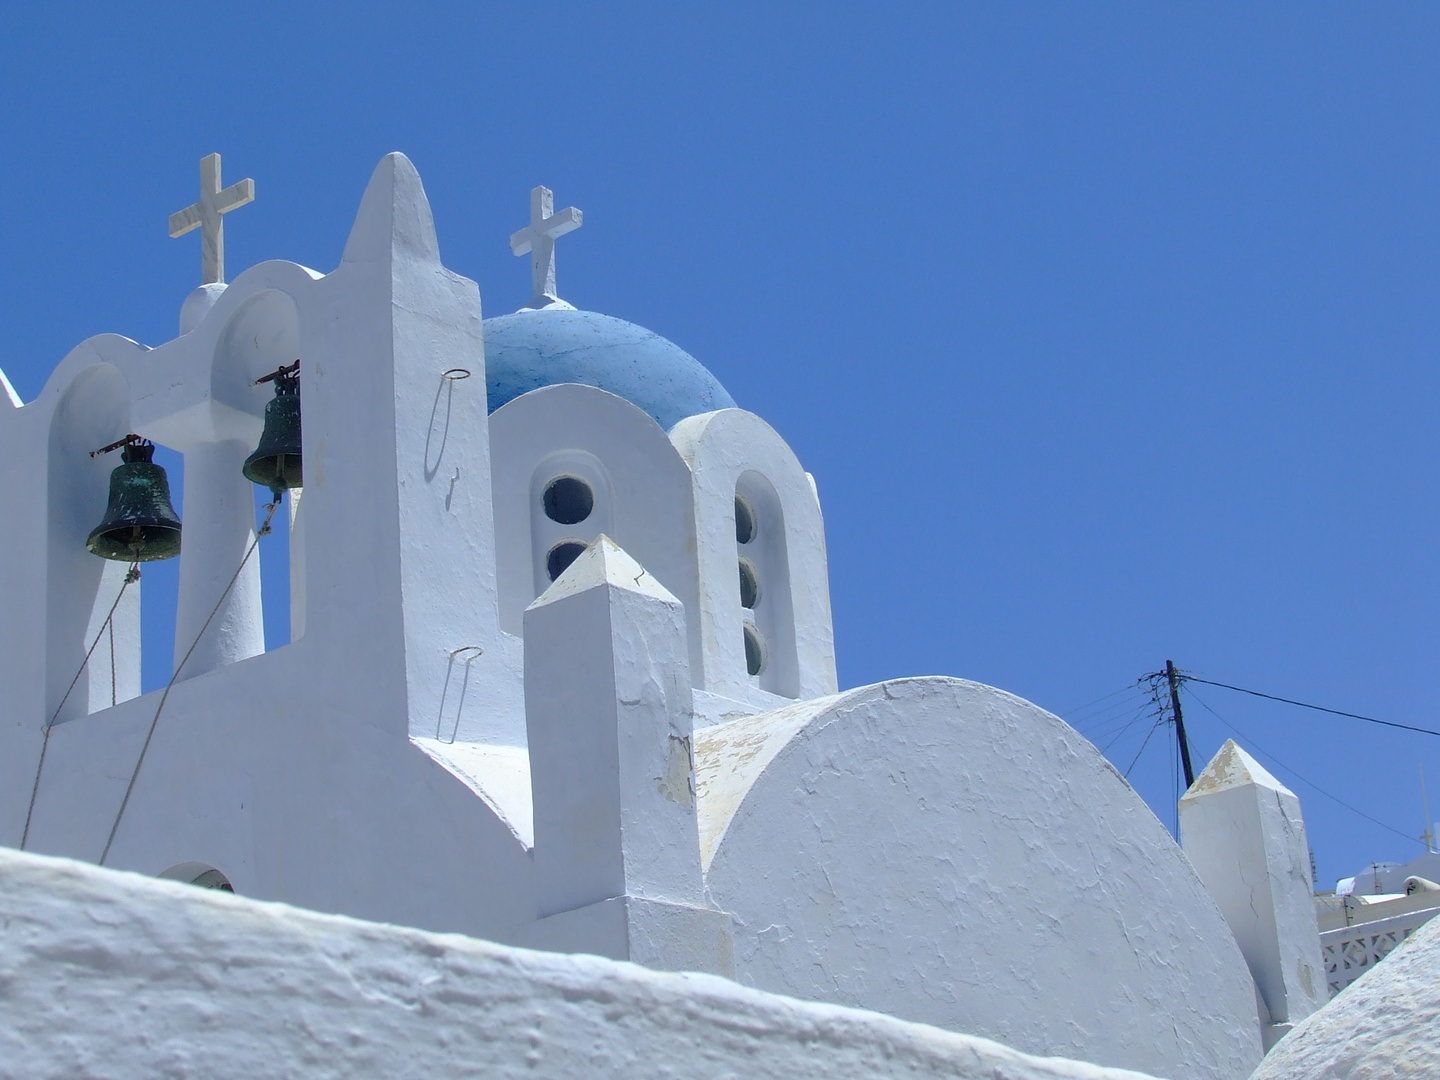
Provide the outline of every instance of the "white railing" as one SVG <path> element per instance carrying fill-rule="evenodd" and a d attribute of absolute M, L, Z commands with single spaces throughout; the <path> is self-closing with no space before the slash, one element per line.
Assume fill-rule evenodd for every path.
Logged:
<path fill-rule="evenodd" d="M 1320 934 L 1331 998 L 1363 975 L 1432 917 L 1440 913 L 1440 906 L 1395 915 L 1374 921 L 1339 927 Z"/>

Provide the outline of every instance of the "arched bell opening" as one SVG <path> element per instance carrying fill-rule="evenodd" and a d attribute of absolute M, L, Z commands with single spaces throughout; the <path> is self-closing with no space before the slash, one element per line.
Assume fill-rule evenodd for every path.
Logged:
<path fill-rule="evenodd" d="M 120 462 L 114 453 L 94 454 L 130 435 L 129 384 L 118 368 L 100 361 L 80 371 L 61 394 L 50 420 L 47 476 L 47 517 L 43 542 L 47 545 L 46 610 L 46 721 L 59 722 L 91 713 L 139 695 L 141 688 L 141 609 L 139 581 L 126 582 L 129 564 L 94 556 L 88 546 L 92 533 L 114 505 L 111 473 Z"/>
<path fill-rule="evenodd" d="M 290 378 L 299 355 L 300 327 L 297 306 L 289 296 L 272 288 L 249 296 L 233 310 L 218 334 L 211 367 L 210 402 L 204 426 L 191 431 L 185 449 L 185 500 L 192 520 L 181 565 L 173 661 L 183 680 L 289 643 L 292 637 L 292 591 L 292 561 L 290 545 L 292 498 L 287 494 L 270 517 L 270 533 L 259 533 L 275 496 L 270 487 L 277 459 L 262 452 L 272 429 L 268 415 L 283 368 L 290 411 L 289 434 L 299 442 L 298 379 Z M 301 454 L 282 455 L 280 473 L 298 473 Z M 266 487 L 251 482 L 259 474 Z"/>
<path fill-rule="evenodd" d="M 271 288 L 249 297 L 234 312 L 220 336 L 212 376 L 213 399 L 261 420 L 249 435 L 240 472 L 252 485 L 254 519 L 262 523 L 269 515 L 271 532 L 260 540 L 257 557 L 259 567 L 264 651 L 270 651 L 295 641 L 304 633 L 303 534 L 303 467 L 300 380 L 301 347 L 299 313 L 292 297 Z M 268 506 L 279 502 L 272 516 Z"/>

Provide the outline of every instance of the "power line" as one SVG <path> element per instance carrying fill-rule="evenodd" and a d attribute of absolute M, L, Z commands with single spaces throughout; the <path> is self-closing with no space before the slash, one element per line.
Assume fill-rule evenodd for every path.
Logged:
<path fill-rule="evenodd" d="M 1368 821 L 1412 842 L 1418 842 L 1414 837 L 1379 820 L 1353 806 L 1316 784 L 1282 761 L 1272 753 L 1255 743 L 1253 739 L 1226 720 L 1191 689 L 1190 695 L 1227 728 L 1242 739 L 1248 747 L 1252 747 L 1289 773 L 1319 793 Z M 1191 681 L 1207 681 L 1195 679 Z"/>
<path fill-rule="evenodd" d="M 1123 774 L 1127 780 L 1130 773 L 1138 762 L 1139 759 L 1148 745 L 1156 730 L 1160 728 L 1165 721 L 1163 716 L 1155 721 L 1132 761 Z"/>
<path fill-rule="evenodd" d="M 1121 738 L 1125 736 L 1134 725 L 1144 719 L 1148 711 L 1149 703 L 1143 705 L 1100 751 L 1103 756 L 1108 756 L 1108 752 Z"/>
<path fill-rule="evenodd" d="M 1132 699 L 1123 703 L 1121 708 L 1102 716 L 1090 719 L 1079 724 L 1074 723 L 1070 724 L 1093 741 L 1108 730 L 1113 730 L 1116 723 L 1124 723 L 1139 712 L 1149 707 L 1150 703 L 1148 699 L 1138 701 Z"/>
<path fill-rule="evenodd" d="M 1118 696 L 1137 689 L 1137 684 L 1131 684 L 1080 706 L 1063 711 L 1059 714 L 1067 719 L 1073 716 L 1077 716 L 1093 706 Z"/>
<path fill-rule="evenodd" d="M 1195 682 L 1218 687 L 1266 699 L 1339 716 L 1356 719 L 1384 726 L 1440 737 L 1440 731 L 1376 718 L 1317 705 L 1215 681 L 1188 674 L 1181 673 L 1178 677 L 1182 682 Z"/>

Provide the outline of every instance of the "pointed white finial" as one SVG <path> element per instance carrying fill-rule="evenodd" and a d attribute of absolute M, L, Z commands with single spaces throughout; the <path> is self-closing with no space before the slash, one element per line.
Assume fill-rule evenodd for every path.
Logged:
<path fill-rule="evenodd" d="M 583 222 L 582 212 L 573 207 L 567 207 L 557 212 L 553 212 L 553 192 L 546 187 L 538 186 L 531 191 L 531 221 L 527 227 L 512 234 L 510 241 L 512 253 L 517 256 L 530 253 L 532 257 L 532 274 L 533 296 L 529 307 L 540 308 L 557 303 L 554 242 L 556 238 L 579 228 Z"/>
<path fill-rule="evenodd" d="M 169 222 L 170 237 L 179 237 L 198 227 L 202 228 L 202 284 L 224 283 L 223 215 L 254 200 L 254 180 L 247 178 L 221 190 L 221 160 L 219 154 L 210 154 L 200 161 L 201 195 L 199 202 L 171 215 Z"/>

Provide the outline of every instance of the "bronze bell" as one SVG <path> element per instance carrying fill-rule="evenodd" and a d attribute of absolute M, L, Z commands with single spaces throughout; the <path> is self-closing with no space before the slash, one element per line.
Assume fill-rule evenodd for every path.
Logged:
<path fill-rule="evenodd" d="M 297 360 L 292 366 L 282 368 L 256 382 L 274 381 L 276 394 L 266 406 L 263 431 L 257 449 L 245 460 L 243 474 L 253 482 L 269 488 L 277 503 L 286 489 L 303 487 L 300 394 L 298 371 L 300 365 Z"/>
<path fill-rule="evenodd" d="M 167 475 L 163 467 L 153 463 L 154 444 L 128 435 L 123 441 L 95 454 L 122 447 L 122 463 L 111 472 L 108 505 L 103 521 L 88 535 L 87 546 L 89 551 L 102 558 L 125 562 L 156 561 L 170 558 L 180 554 L 182 525 L 172 507 Z"/>

